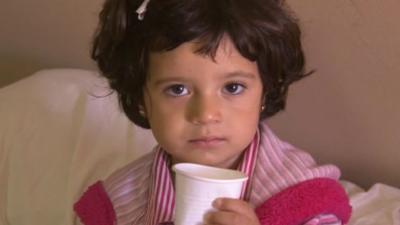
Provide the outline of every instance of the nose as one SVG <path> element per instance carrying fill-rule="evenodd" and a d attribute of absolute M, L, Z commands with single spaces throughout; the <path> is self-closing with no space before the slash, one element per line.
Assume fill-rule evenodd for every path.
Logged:
<path fill-rule="evenodd" d="M 221 114 L 222 105 L 221 104 L 216 96 L 197 96 L 193 98 L 188 106 L 187 115 L 190 122 L 196 125 L 205 125 L 210 124 L 217 123 L 221 122 L 222 117 Z"/>

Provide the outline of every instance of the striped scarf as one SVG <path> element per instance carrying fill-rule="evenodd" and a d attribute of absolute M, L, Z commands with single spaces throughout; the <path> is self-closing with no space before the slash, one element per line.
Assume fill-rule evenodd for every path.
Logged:
<path fill-rule="evenodd" d="M 102 183 L 114 207 L 118 225 L 149 225 L 170 224 L 174 219 L 175 196 L 170 169 L 170 160 L 168 154 L 157 146 L 154 151 L 131 163 L 113 174 Z M 242 199 L 256 207 L 260 205 L 267 199 L 280 191 L 297 183 L 318 177 L 325 177 L 339 180 L 340 172 L 336 166 L 331 165 L 317 166 L 309 154 L 279 139 L 268 127 L 265 123 L 261 123 L 260 128 L 253 140 L 244 152 L 243 158 L 237 169 L 245 173 L 249 178 L 242 188 Z"/>

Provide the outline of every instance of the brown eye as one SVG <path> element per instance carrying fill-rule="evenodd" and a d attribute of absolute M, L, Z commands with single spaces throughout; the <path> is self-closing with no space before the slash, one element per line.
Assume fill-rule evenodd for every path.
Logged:
<path fill-rule="evenodd" d="M 237 83 L 231 83 L 225 86 L 225 92 L 226 90 L 229 94 L 236 95 L 237 95 L 243 92 L 245 88 L 245 86 L 241 84 Z"/>
<path fill-rule="evenodd" d="M 176 84 L 174 85 L 172 85 L 167 88 L 166 91 L 167 94 L 178 97 L 179 96 L 187 95 L 189 92 L 185 86 L 184 85 Z"/>

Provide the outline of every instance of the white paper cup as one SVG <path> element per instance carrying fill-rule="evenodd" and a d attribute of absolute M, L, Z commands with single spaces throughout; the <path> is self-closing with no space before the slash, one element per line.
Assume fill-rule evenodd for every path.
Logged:
<path fill-rule="evenodd" d="M 212 203 L 216 198 L 222 197 L 235 198 L 239 200 L 243 184 L 248 178 L 245 174 L 239 171 L 218 168 L 189 163 L 180 163 L 173 166 L 173 170 L 176 174 L 175 181 L 175 189 L 176 193 L 175 202 L 175 225 L 202 225 L 204 214 L 209 211 L 213 210 Z"/>

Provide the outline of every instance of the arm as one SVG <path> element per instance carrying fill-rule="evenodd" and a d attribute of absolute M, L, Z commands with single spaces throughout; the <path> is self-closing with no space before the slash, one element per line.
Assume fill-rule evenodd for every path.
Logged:
<path fill-rule="evenodd" d="M 87 225 L 111 225 L 115 224 L 116 218 L 115 212 L 113 208 L 112 204 L 101 182 L 99 181 L 88 188 L 88 189 L 82 196 L 79 201 L 74 204 L 74 211 L 79 217 L 81 223 Z"/>

